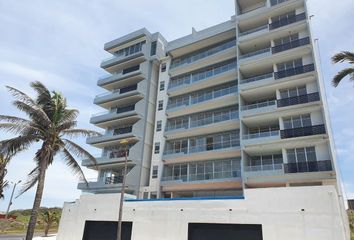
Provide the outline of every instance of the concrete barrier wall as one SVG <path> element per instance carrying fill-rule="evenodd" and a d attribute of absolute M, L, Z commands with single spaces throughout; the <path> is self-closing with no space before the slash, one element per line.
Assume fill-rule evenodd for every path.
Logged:
<path fill-rule="evenodd" d="M 346 225 L 346 216 L 340 206 L 337 190 L 332 186 L 317 186 L 315 187 L 269 188 L 259 189 L 245 189 L 245 200 L 194 200 L 172 201 L 151 201 L 125 202 L 123 217 L 124 221 L 133 221 L 132 240 L 188 240 L 188 223 L 226 223 L 249 224 L 262 224 L 263 240 L 349 240 L 349 229 Z M 84 195 L 74 203 L 66 203 L 64 207 L 57 240 L 78 240 L 82 238 L 85 222 L 87 220 L 118 221 L 118 208 L 119 194 L 103 194 L 101 195 Z"/>

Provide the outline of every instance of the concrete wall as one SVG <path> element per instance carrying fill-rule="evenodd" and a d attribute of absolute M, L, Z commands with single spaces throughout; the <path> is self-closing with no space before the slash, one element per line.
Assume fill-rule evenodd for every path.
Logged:
<path fill-rule="evenodd" d="M 133 221 L 132 240 L 187 240 L 188 223 L 227 223 L 250 224 L 262 224 L 263 240 L 349 240 L 349 235 L 345 212 L 341 211 L 336 189 L 332 186 L 313 187 L 270 188 L 260 189 L 245 189 L 245 200 L 209 200 L 195 201 L 191 200 L 181 201 L 159 201 L 125 202 L 123 216 L 124 221 Z M 116 221 L 118 217 L 118 208 L 119 194 L 106 194 L 102 195 L 84 195 L 74 203 L 65 203 L 58 233 L 57 240 L 75 240 L 82 239 L 85 221 L 90 220 Z"/>

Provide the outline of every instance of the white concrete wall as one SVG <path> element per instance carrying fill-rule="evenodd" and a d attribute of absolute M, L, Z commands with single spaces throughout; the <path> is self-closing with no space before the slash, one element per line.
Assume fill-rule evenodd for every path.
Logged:
<path fill-rule="evenodd" d="M 263 240 L 349 240 L 348 228 L 344 226 L 346 215 L 342 214 L 336 189 L 332 186 L 319 186 L 313 187 L 266 188 L 262 189 L 245 189 L 245 200 L 161 201 L 131 202 L 125 202 L 123 216 L 124 221 L 133 221 L 132 240 L 187 240 L 188 223 L 226 223 L 249 224 L 262 224 Z M 116 221 L 118 217 L 118 206 L 119 194 L 105 194 L 103 195 L 84 195 L 74 203 L 66 203 L 64 207 L 57 240 L 75 240 L 82 239 L 85 220 Z"/>

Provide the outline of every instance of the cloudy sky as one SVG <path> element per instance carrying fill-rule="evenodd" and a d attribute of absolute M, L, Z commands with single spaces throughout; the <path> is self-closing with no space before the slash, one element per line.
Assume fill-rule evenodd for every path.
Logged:
<path fill-rule="evenodd" d="M 32 94 L 28 86 L 31 81 L 40 80 L 51 89 L 61 91 L 68 99 L 68 104 L 80 110 L 79 127 L 95 128 L 89 124 L 90 115 L 102 110 L 92 104 L 94 96 L 104 91 L 96 86 L 97 79 L 106 73 L 98 67 L 101 60 L 110 55 L 102 50 L 104 43 L 145 26 L 151 32 L 161 32 L 168 41 L 190 34 L 193 26 L 199 30 L 227 20 L 234 14 L 234 0 L 181 0 L 177 1 L 165 0 L 131 0 L 127 1 L 117 0 L 73 0 L 50 1 L 46 0 L 16 1 L 0 0 L 0 114 L 19 114 L 11 105 L 11 98 L 6 91 L 5 85 L 13 86 Z M 329 59 L 334 53 L 344 50 L 354 51 L 354 33 L 351 29 L 354 21 L 354 0 L 308 0 L 314 33 L 314 37 L 318 38 L 325 81 L 340 168 L 347 195 L 354 197 L 354 140 L 354 108 L 354 84 L 347 81 L 335 90 L 329 83 L 331 78 L 344 65 L 333 66 Z M 48 171 L 42 206 L 62 206 L 64 201 L 74 201 L 81 193 L 76 189 L 77 181 L 59 159 L 51 166 Z M 16 156 L 9 166 L 8 179 L 12 181 L 24 180 L 28 172 L 34 167 L 33 156 L 38 146 L 34 146 L 31 150 Z M 14 201 L 13 208 L 31 208 L 33 201 L 34 189 Z M 6 211 L 11 189 L 7 189 L 5 200 L 0 201 L 0 211 Z M 94 172 L 85 170 L 88 177 L 96 177 Z M 95 156 L 99 151 L 86 145 Z M 0 139 L 4 139 L 8 136 L 0 132 Z M 79 142 L 83 145 L 85 141 L 82 138 Z"/>

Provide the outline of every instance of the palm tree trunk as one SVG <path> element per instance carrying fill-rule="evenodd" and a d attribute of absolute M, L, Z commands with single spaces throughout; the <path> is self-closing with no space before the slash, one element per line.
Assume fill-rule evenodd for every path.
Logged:
<path fill-rule="evenodd" d="M 4 197 L 3 196 L 4 192 L 3 194 L 4 188 L 3 190 L 4 185 L 5 171 L 6 173 L 5 167 L 6 166 L 1 164 L 0 167 L 0 199 Z"/>
<path fill-rule="evenodd" d="M 41 163 L 41 165 L 39 169 L 40 173 L 39 175 L 36 193 L 34 202 L 30 217 L 26 235 L 26 240 L 32 240 L 37 220 L 38 213 L 40 206 L 42 198 L 44 187 L 45 179 L 46 167 L 46 163 L 47 161 L 43 159 Z"/>
<path fill-rule="evenodd" d="M 48 236 L 49 228 L 50 230 L 50 225 L 48 222 L 45 227 L 44 233 L 46 238 Z"/>

